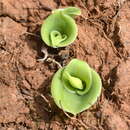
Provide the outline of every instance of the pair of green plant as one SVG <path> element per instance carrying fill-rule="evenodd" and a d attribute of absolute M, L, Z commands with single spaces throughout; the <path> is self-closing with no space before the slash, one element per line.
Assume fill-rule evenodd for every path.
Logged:
<path fill-rule="evenodd" d="M 71 113 L 75 115 L 87 109 L 91 106 L 96 102 L 98 97 L 100 96 L 102 83 L 100 78 L 98 74 L 91 68 L 89 66 L 86 62 L 76 59 L 72 59 L 68 65 L 58 70 L 55 74 L 52 80 L 51 87 L 51 93 L 57 106 L 67 112 Z M 72 43 L 76 39 L 78 32 L 77 26 L 73 18 L 77 15 L 80 15 L 81 13 L 80 9 L 79 9 L 75 7 L 69 7 L 67 8 L 54 10 L 52 13 L 44 22 L 41 29 L 41 35 L 44 42 L 49 46 L 54 47 L 52 48 L 64 47 Z"/>

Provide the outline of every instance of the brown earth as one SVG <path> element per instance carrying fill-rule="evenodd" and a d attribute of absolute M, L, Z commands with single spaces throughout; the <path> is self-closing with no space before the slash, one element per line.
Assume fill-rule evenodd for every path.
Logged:
<path fill-rule="evenodd" d="M 0 3 L 0 130 L 129 130 L 130 128 L 130 1 L 124 0 L 49 0 L 2 0 Z M 78 115 L 76 120 L 71 119 L 64 114 L 63 111 L 58 109 L 54 103 L 50 95 L 50 84 L 52 76 L 58 69 L 57 63 L 50 61 L 38 62 L 37 59 L 45 56 L 41 52 L 42 47 L 48 51 L 48 57 L 58 62 L 63 66 L 67 64 L 71 59 L 75 57 L 85 61 L 100 74 L 103 83 L 102 94 L 97 103 L 91 108 Z M 44 45 L 40 37 L 40 29 L 42 22 L 51 12 L 51 10 L 68 6 L 74 6 L 79 7 L 82 11 L 82 16 L 76 17 L 77 24 L 79 29 L 79 33 L 77 39 L 74 44 L 64 48 L 56 49 L 51 48 Z"/>

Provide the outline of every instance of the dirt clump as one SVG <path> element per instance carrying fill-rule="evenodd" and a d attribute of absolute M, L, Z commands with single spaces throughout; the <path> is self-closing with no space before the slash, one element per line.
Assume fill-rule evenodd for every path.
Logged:
<path fill-rule="evenodd" d="M 114 111 L 108 104 L 107 107 L 104 108 L 104 113 L 103 111 L 104 117 L 104 127 L 103 125 L 104 129 L 111 130 L 119 130 L 123 129 L 128 130 L 129 129 L 127 125 L 127 124 L 118 113 L 114 112 Z"/>
<path fill-rule="evenodd" d="M 0 123 L 4 123 L 13 122 L 20 116 L 22 116 L 22 114 L 29 113 L 29 111 L 28 107 L 26 107 L 25 103 L 24 103 L 22 95 L 19 93 L 15 86 L 14 87 L 2 86 L 1 90 L 0 99 L 0 114 L 1 112 L 0 116 L 1 114 L 0 119 Z"/>

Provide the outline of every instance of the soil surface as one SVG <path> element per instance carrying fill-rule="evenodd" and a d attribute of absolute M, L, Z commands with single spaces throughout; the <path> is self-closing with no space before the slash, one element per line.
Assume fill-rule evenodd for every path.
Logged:
<path fill-rule="evenodd" d="M 0 3 L 0 130 L 130 130 L 130 1 L 124 0 L 2 0 Z M 57 62 L 63 66 L 67 64 L 72 58 L 78 58 L 85 61 L 99 73 L 102 79 L 103 87 L 101 96 L 97 103 L 94 106 L 78 115 L 75 120 L 66 116 L 63 111 L 56 107 L 52 99 L 50 92 L 50 85 L 53 74 L 59 69 Z M 51 12 L 51 10 L 58 8 L 66 7 L 68 6 L 75 6 L 80 8 L 82 12 L 82 15 L 77 17 L 76 20 L 79 31 L 76 41 L 68 47 L 55 49 L 46 46 L 41 39 L 40 32 L 40 28 L 45 19 Z M 48 52 L 48 58 L 42 62 L 37 59 L 47 56 L 40 51 Z"/>

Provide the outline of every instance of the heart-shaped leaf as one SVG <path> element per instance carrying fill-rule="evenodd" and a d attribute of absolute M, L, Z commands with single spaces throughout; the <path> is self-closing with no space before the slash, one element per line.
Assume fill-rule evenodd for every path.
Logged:
<path fill-rule="evenodd" d="M 67 39 L 67 37 L 64 33 L 63 36 L 60 32 L 56 31 L 52 31 L 50 35 L 51 37 L 52 45 L 55 46 L 56 46 L 60 43 Z"/>

